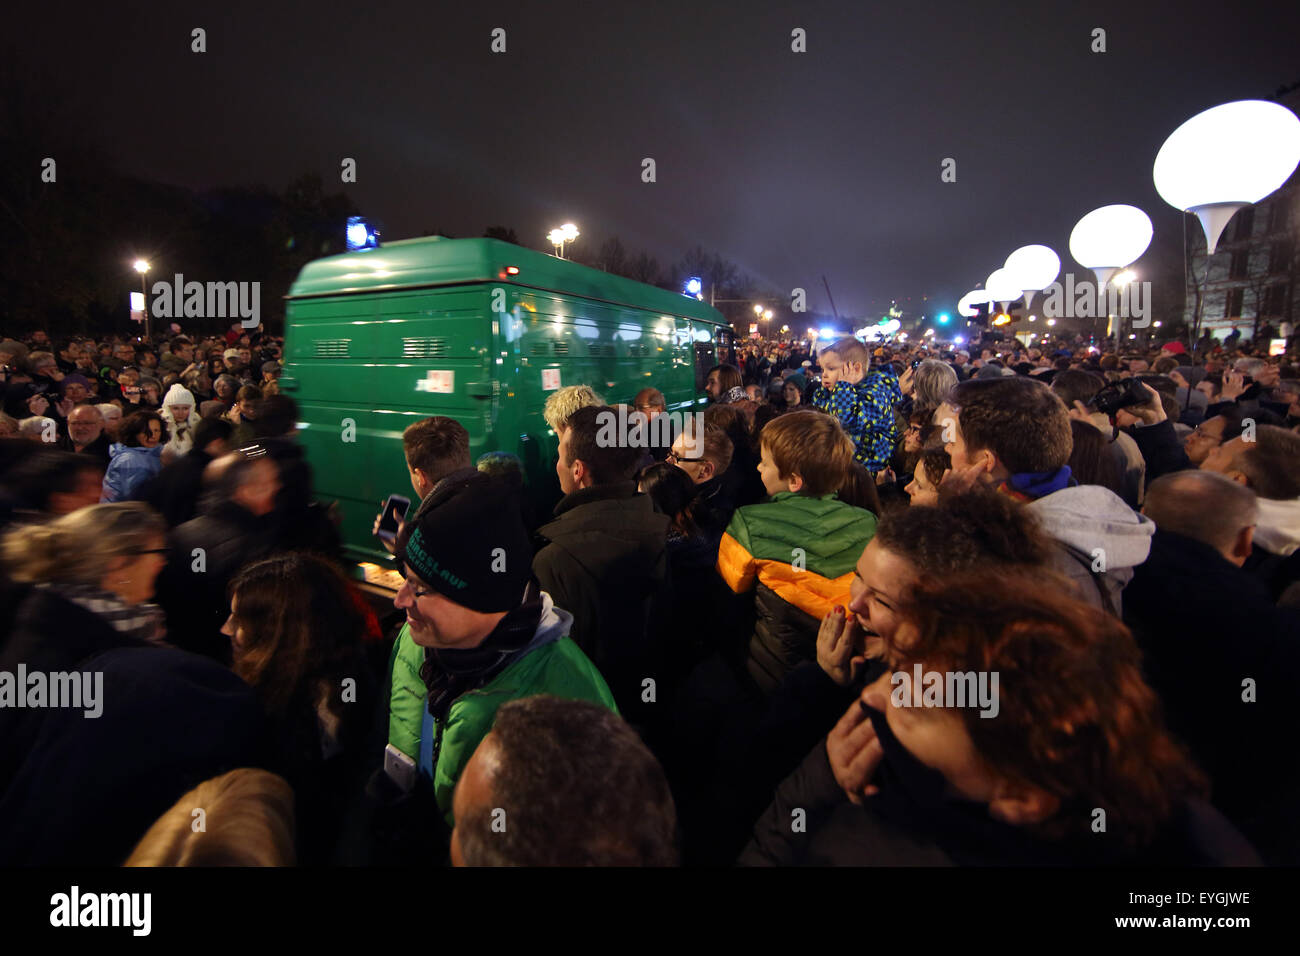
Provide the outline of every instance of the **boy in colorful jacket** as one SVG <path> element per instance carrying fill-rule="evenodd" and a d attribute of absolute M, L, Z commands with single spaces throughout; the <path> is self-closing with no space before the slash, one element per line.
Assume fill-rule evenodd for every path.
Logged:
<path fill-rule="evenodd" d="M 762 433 L 759 470 L 770 501 L 737 509 L 723 537 L 718 556 L 718 571 L 732 591 L 739 594 L 754 590 L 756 620 L 745 667 L 764 694 L 774 690 L 787 672 L 803 660 L 816 660 L 816 638 L 822 618 L 836 605 L 847 605 L 856 561 L 875 532 L 876 522 L 873 514 L 838 500 L 835 492 L 847 480 L 853 459 L 853 446 L 836 419 L 817 410 L 788 412 L 767 424 Z"/>
<path fill-rule="evenodd" d="M 822 383 L 814 393 L 812 404 L 836 417 L 855 446 L 854 459 L 865 466 L 873 476 L 887 467 L 898 439 L 895 410 L 902 397 L 897 377 L 889 363 L 868 372 L 871 357 L 865 346 L 854 337 L 846 337 L 823 349 L 818 359 L 822 369 Z"/>

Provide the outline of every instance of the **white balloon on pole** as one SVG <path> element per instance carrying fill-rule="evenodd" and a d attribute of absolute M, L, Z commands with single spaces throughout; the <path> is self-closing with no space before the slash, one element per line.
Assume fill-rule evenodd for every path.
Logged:
<path fill-rule="evenodd" d="M 1243 100 L 1223 104 L 1197 114 L 1177 128 L 1161 146 L 1153 166 L 1153 179 L 1160 196 L 1175 208 L 1196 213 L 1206 234 L 1208 249 L 1212 254 L 1224 227 L 1237 210 L 1265 198 L 1285 183 L 1300 163 L 1300 117 L 1280 103 L 1260 100 Z"/>
<path fill-rule="evenodd" d="M 1133 263 L 1144 253 L 1150 244 L 1153 234 L 1152 222 L 1145 212 L 1131 205 L 1115 204 L 1094 209 L 1079 220 L 1072 231 L 1069 242 L 1070 254 L 1082 265 L 1091 269 L 1097 274 L 1099 282 L 1104 285 L 1117 270 Z"/>
<path fill-rule="evenodd" d="M 967 293 L 958 301 L 957 310 L 962 317 L 971 318 L 978 314 L 975 306 L 990 302 L 990 297 L 987 291 L 982 289 L 977 289 Z"/>
<path fill-rule="evenodd" d="M 1019 281 L 1013 273 L 1004 267 L 996 270 L 990 274 L 985 283 L 985 288 L 991 300 L 1005 303 L 1019 299 L 1023 291 L 1019 284 Z"/>
<path fill-rule="evenodd" d="M 1040 244 L 1033 244 L 1020 247 L 1008 256 L 1004 268 L 1012 273 L 1018 280 L 1024 295 L 1026 309 L 1030 306 L 1034 293 L 1040 291 L 1050 285 L 1060 273 L 1060 258 L 1051 248 Z"/>

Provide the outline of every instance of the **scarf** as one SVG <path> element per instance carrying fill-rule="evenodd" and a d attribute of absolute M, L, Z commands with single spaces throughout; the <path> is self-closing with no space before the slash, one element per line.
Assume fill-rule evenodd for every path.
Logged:
<path fill-rule="evenodd" d="M 998 486 L 998 490 L 1021 502 L 1036 500 L 1068 487 L 1073 483 L 1070 466 L 1066 465 L 1054 472 L 1026 473 L 1013 474 Z"/>
<path fill-rule="evenodd" d="M 50 592 L 96 615 L 107 623 L 121 635 L 158 646 L 166 646 L 164 620 L 164 613 L 158 605 L 150 603 L 128 604 L 115 594 L 84 584 L 59 584 L 44 582 L 36 584 L 36 588 Z"/>
<path fill-rule="evenodd" d="M 541 588 L 534 577 L 526 586 L 522 603 L 506 615 L 484 641 L 475 647 L 462 649 L 426 648 L 420 676 L 428 688 L 429 711 L 439 721 L 445 720 L 454 701 L 467 692 L 484 685 L 518 658 L 534 637 L 542 612 Z"/>

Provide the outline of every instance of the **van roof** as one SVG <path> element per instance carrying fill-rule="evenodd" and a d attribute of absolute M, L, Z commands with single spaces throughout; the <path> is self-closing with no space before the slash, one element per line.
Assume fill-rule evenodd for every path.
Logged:
<path fill-rule="evenodd" d="M 288 299 L 377 292 L 424 287 L 494 282 L 534 288 L 726 324 L 724 317 L 715 309 L 697 299 L 628 279 L 506 242 L 489 238 L 455 239 L 430 237 L 388 242 L 378 247 L 318 259 L 306 264 L 289 290 Z M 517 274 L 507 274 L 507 266 L 519 269 Z"/>

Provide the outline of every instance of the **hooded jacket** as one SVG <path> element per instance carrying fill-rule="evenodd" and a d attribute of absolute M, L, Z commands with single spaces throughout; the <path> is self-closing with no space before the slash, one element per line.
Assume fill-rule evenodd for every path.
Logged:
<path fill-rule="evenodd" d="M 145 482 L 160 472 L 162 466 L 161 457 L 165 445 L 160 444 L 152 448 L 146 448 L 115 442 L 109 447 L 110 461 L 103 480 L 101 502 L 135 501 Z"/>
<path fill-rule="evenodd" d="M 747 670 L 759 687 L 770 694 L 787 674 L 803 660 L 815 659 L 816 636 L 821 618 L 836 604 L 848 604 L 853 569 L 876 529 L 875 515 L 840 501 L 832 494 L 816 498 L 781 491 L 768 502 L 738 509 L 722 539 L 718 555 L 718 572 L 737 595 L 755 589 L 755 630 L 749 642 Z M 802 568 L 791 563 L 796 560 L 804 562 Z"/>
<path fill-rule="evenodd" d="M 1121 592 L 1133 575 L 1133 569 L 1144 562 L 1149 554 L 1155 527 L 1151 520 L 1135 512 L 1110 490 L 1100 486 L 1083 485 L 1063 488 L 1025 505 L 1040 522 L 1045 532 L 1063 546 L 1053 567 L 1073 582 L 1080 598 L 1117 616 L 1121 615 Z"/>
<path fill-rule="evenodd" d="M 1269 590 L 1275 600 L 1282 600 L 1285 592 L 1300 579 L 1300 499 L 1267 499 L 1257 498 L 1258 512 L 1253 551 L 1242 568 L 1257 577 Z"/>
<path fill-rule="evenodd" d="M 167 444 L 170 456 L 180 457 L 188 453 L 193 445 L 193 426 L 198 414 L 194 395 L 178 383 L 172 385 L 163 399 L 160 413 L 172 436 Z M 175 405 L 190 405 L 190 412 L 187 418 L 182 421 L 177 421 L 172 410 Z"/>
<path fill-rule="evenodd" d="M 873 475 L 887 466 L 899 436 L 895 410 L 903 399 L 897 376 L 890 364 L 869 370 L 861 381 L 851 386 L 846 382 L 840 382 L 831 391 L 820 385 L 813 394 L 812 404 L 837 418 L 855 445 L 855 460 L 866 467 Z"/>
<path fill-rule="evenodd" d="M 434 798 L 448 826 L 454 826 L 452 798 L 457 781 L 481 740 L 491 729 L 497 708 L 508 701 L 543 694 L 601 704 L 617 712 L 612 694 L 594 665 L 568 635 L 574 621 L 571 614 L 555 606 L 549 594 L 541 592 L 541 614 L 531 640 L 507 666 L 481 686 L 466 691 L 451 702 L 444 720 L 435 718 L 429 704 L 429 689 L 420 673 L 426 658 L 425 649 L 413 641 L 408 624 L 404 625 L 394 645 L 389 672 L 389 724 L 388 747 L 418 765 L 421 776 L 432 778 Z"/>

